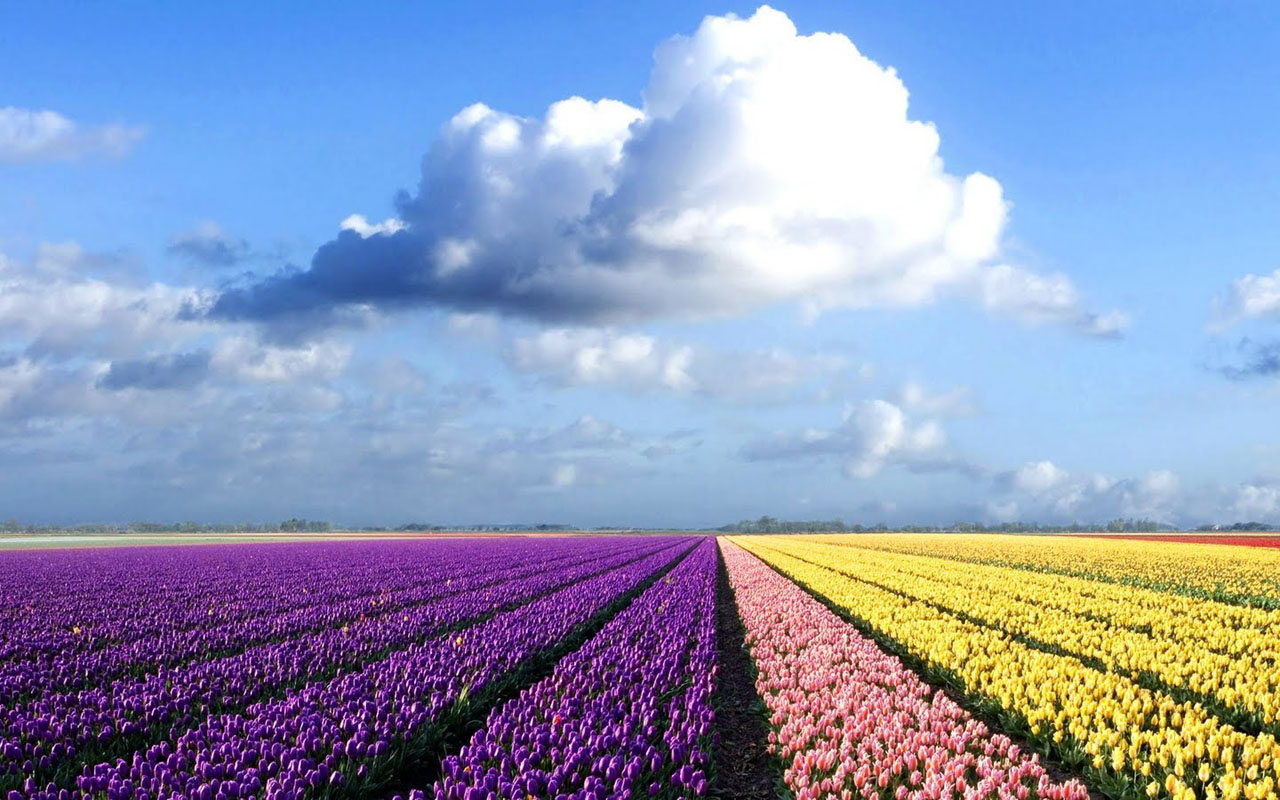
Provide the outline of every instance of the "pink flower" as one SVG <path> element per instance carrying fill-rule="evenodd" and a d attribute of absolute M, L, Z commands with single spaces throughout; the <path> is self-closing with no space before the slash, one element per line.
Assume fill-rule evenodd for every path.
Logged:
<path fill-rule="evenodd" d="M 1005 736 L 994 735 L 955 704 L 798 587 L 734 544 L 721 540 L 722 550 L 751 653 L 758 670 L 757 688 L 770 712 L 770 747 L 790 765 L 783 778 L 798 798 L 862 797 L 866 800 L 940 800 L 956 794 L 969 799 L 996 796 L 1018 799 L 1087 800 L 1087 791 L 1079 782 L 1053 783 L 1034 756 L 1027 756 Z M 1024 786 L 1023 778 L 1033 778 L 1035 789 Z"/>

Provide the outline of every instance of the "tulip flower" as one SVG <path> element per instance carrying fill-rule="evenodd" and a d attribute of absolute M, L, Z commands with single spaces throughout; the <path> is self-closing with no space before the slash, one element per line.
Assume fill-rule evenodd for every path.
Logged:
<path fill-rule="evenodd" d="M 1034 755 L 1023 754 L 1009 738 L 992 732 L 944 695 L 923 682 L 898 659 L 888 655 L 800 588 L 736 545 L 722 540 L 724 559 L 758 675 L 757 688 L 770 712 L 776 734 L 770 749 L 792 766 L 783 778 L 797 797 L 834 797 L 846 792 L 871 800 L 919 800 L 974 795 L 980 785 L 983 793 L 1011 797 L 1059 797 L 1065 800 L 1085 800 L 1088 791 L 1080 782 L 1052 783 Z"/>

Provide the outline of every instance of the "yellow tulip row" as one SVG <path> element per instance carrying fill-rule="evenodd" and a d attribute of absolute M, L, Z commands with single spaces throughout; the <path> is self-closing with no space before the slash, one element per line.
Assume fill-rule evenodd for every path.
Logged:
<path fill-rule="evenodd" d="M 1256 608 L 1121 584 L 1111 583 L 1046 572 L 1022 570 L 1012 588 L 1023 586 L 1034 592 L 1051 589 L 1050 593 L 1042 596 L 1043 602 L 1053 607 L 1069 610 L 1087 610 L 1088 615 L 1158 636 L 1196 642 L 1201 646 L 1223 653 L 1258 658 L 1280 658 L 1280 610 Z M 875 549 L 886 561 L 918 574 L 923 571 L 934 577 L 945 571 L 949 574 L 994 576 L 1010 574 L 1006 569 L 977 562 L 962 562 L 929 556 L 905 555 L 892 551 Z M 807 541 L 834 545 L 863 547 L 863 537 L 806 536 Z M 1269 645 L 1266 651 L 1259 650 L 1259 635 Z"/>
<path fill-rule="evenodd" d="M 1245 713 L 1234 721 L 1277 733 L 1280 708 L 1280 614 L 1113 585 L 1094 595 L 1076 579 L 919 556 L 905 556 L 799 538 L 787 544 L 787 552 L 809 561 L 831 565 L 841 572 L 978 619 L 1006 631 L 1134 675 L 1147 672 L 1166 686 L 1209 698 L 1220 707 Z M 1249 611 L 1272 617 L 1262 628 L 1232 628 L 1232 618 Z M 1169 609 L 1162 614 L 1154 607 L 1162 597 Z M 1220 651 L 1227 643 L 1242 646 L 1229 654 Z M 998 608 L 989 599 L 1000 598 Z"/>
<path fill-rule="evenodd" d="M 1280 607 L 1280 549 L 1226 545 L 1161 542 L 1158 547 L 1147 541 L 1112 538 L 978 534 L 888 534 L 858 536 L 860 546 L 909 554 L 938 556 L 957 560 L 1016 567 L 1232 599 Z"/>
<path fill-rule="evenodd" d="M 1277 800 L 1280 781 L 1280 746 L 1270 734 L 1251 736 L 1226 725 L 1199 706 L 1176 700 L 1164 692 L 1148 690 L 1122 674 L 1097 670 L 1072 657 L 1038 650 L 1005 633 L 788 554 L 801 540 L 794 537 L 734 537 L 734 541 L 844 611 L 879 636 L 891 641 L 933 671 L 947 676 L 972 697 L 997 705 L 1007 714 L 1020 721 L 1032 743 L 1072 764 L 1083 758 L 1087 775 L 1117 794 L 1130 797 L 1219 800 Z M 982 600 L 997 618 L 1013 604 L 1005 598 L 991 596 Z"/>

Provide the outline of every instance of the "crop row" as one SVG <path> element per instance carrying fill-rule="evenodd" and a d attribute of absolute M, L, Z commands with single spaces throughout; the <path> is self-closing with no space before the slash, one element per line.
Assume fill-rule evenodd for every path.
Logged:
<path fill-rule="evenodd" d="M 252 796 L 290 799 L 339 789 L 346 794 L 371 792 L 440 739 L 440 720 L 460 703 L 481 695 L 554 646 L 680 555 L 669 548 L 591 577 L 578 579 L 515 609 L 500 611 L 472 626 L 445 633 L 325 682 L 317 682 L 248 708 L 241 714 L 215 714 L 182 734 L 138 750 L 128 757 L 86 768 L 74 783 L 80 794 L 119 798 L 184 796 L 206 800 Z M 27 781 L 22 793 L 31 798 L 58 798 L 60 787 Z"/>
<path fill-rule="evenodd" d="M 233 559 L 220 547 L 121 548 L 20 551 L 5 553 L 6 571 L 0 574 L 0 595 L 16 600 L 0 606 L 0 662 L 81 653 L 143 639 L 162 638 L 185 631 L 232 625 L 257 617 L 272 617 L 290 610 L 365 595 L 379 587 L 394 588 L 412 585 L 421 566 L 465 543 L 424 542 L 412 549 L 394 542 L 329 542 L 304 544 L 257 544 L 238 548 Z M 137 614 L 138 597 L 148 600 L 148 614 Z"/>
<path fill-rule="evenodd" d="M 0 751 L 5 766 L 41 782 L 68 777 L 64 765 L 107 758 L 196 724 L 210 714 L 241 709 L 254 701 L 318 679 L 326 679 L 416 644 L 437 631 L 537 597 L 558 588 L 622 565 L 670 544 L 643 540 L 618 540 L 611 548 L 581 548 L 581 559 L 559 567 L 539 560 L 529 543 L 516 543 L 499 548 L 508 563 L 515 560 L 523 564 L 500 583 L 466 593 L 442 595 L 437 600 L 291 640 L 253 647 L 235 655 L 191 664 L 71 693 L 50 695 L 29 703 L 0 710 Z M 440 575 L 427 568 L 421 575 L 422 584 L 442 586 L 448 581 L 452 564 Z M 494 563 L 492 575 L 504 572 Z"/>
<path fill-rule="evenodd" d="M 1096 785 L 1115 797 L 1225 800 L 1275 798 L 1280 780 L 1280 746 L 1270 734 L 1251 736 L 1224 724 L 1198 704 L 1175 700 L 1168 693 L 1149 689 L 1123 674 L 1100 670 L 1072 656 L 1036 647 L 1007 633 L 911 597 L 914 579 L 908 576 L 889 589 L 849 576 L 857 570 L 856 548 L 851 548 L 828 568 L 789 554 L 797 542 L 771 538 L 737 541 L 766 562 L 820 596 L 938 678 L 947 681 L 1000 717 L 1003 725 L 1026 735 L 1040 750 L 1083 769 Z M 1012 610 L 1013 602 L 996 594 L 983 598 L 984 611 L 995 619 Z"/>
<path fill-rule="evenodd" d="M 746 640 L 758 670 L 757 687 L 770 712 L 770 748 L 784 762 L 784 779 L 799 800 L 840 797 L 891 800 L 923 800 L 953 795 L 1084 800 L 1088 793 L 1080 782 L 1054 782 L 1033 754 L 1024 753 L 1006 736 L 994 734 L 938 690 L 932 688 L 794 584 L 733 543 L 722 544 L 727 571 L 746 632 Z"/>
<path fill-rule="evenodd" d="M 1276 733 L 1280 716 L 1280 613 L 1111 585 L 1103 592 L 1081 591 L 1073 579 L 914 556 L 903 556 L 797 541 L 788 552 L 822 564 L 840 564 L 840 570 L 858 579 L 906 592 L 910 597 L 971 618 L 1024 639 L 1131 676 L 1140 676 L 1153 686 L 1200 700 L 1239 727 Z M 977 601 L 993 595 L 1005 599 L 997 613 Z"/>
<path fill-rule="evenodd" d="M 370 569 L 310 590 L 317 576 L 307 573 L 281 579 L 291 599 L 253 604 L 239 599 L 241 609 L 254 609 L 235 620 L 211 621 L 215 607 L 210 604 L 204 614 L 210 621 L 199 627 L 165 628 L 118 643 L 99 636 L 97 647 L 82 649 L 35 648 L 21 658 L 0 663 L 0 703 L 12 705 L 59 690 L 91 688 L 124 676 L 137 677 L 198 659 L 206 660 L 237 653 L 255 645 L 279 641 L 392 612 L 448 595 L 477 590 L 512 576 L 503 572 L 511 557 L 505 550 L 464 544 L 450 548 L 430 547 L 424 552 L 409 548 L 386 551 L 386 574 Z M 550 565 L 561 559 L 582 559 L 592 552 L 579 541 L 565 540 L 547 546 L 550 551 L 539 563 Z M 322 562 L 343 550 L 333 544 L 309 548 L 312 557 Z M 127 610 L 119 612 L 125 617 L 165 616 L 166 603 L 147 600 L 162 613 L 137 615 L 137 599 Z M 116 621 L 99 621 L 101 627 L 116 628 Z"/>
<path fill-rule="evenodd" d="M 988 564 L 1122 584 L 1264 608 L 1280 608 L 1280 550 L 1258 548 L 1243 548 L 1226 545 L 1164 543 L 1158 546 L 1139 540 L 1050 536 L 923 534 L 858 535 L 858 546 L 914 555 L 941 557 L 964 562 Z M 812 536 L 811 540 L 837 543 L 847 540 L 839 536 Z"/>
<path fill-rule="evenodd" d="M 665 577 L 642 594 L 579 649 L 559 662 L 552 674 L 491 713 L 485 725 L 459 753 L 444 760 L 441 779 L 433 788 L 435 800 L 467 800 L 493 792 L 500 797 L 594 797 L 605 791 L 609 797 L 700 797 L 707 793 L 708 746 L 714 722 L 711 697 L 715 675 L 715 542 L 707 539 Z M 422 800 L 424 793 L 414 791 L 409 800 Z"/>

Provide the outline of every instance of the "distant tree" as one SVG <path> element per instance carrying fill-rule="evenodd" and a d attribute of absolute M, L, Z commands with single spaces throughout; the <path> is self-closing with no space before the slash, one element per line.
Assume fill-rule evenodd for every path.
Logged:
<path fill-rule="evenodd" d="M 1248 531 L 1253 532 L 1270 530 L 1272 526 L 1259 522 L 1252 521 L 1248 522 L 1237 522 L 1223 529 L 1225 530 L 1234 531 Z"/>

